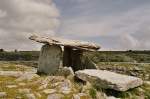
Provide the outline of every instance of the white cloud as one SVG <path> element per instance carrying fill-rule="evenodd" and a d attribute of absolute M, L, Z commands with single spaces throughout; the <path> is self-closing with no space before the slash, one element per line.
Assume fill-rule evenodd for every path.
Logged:
<path fill-rule="evenodd" d="M 116 41 L 117 39 L 117 43 L 116 44 L 112 44 L 111 42 L 104 41 L 107 46 L 111 44 L 116 46 L 117 44 L 116 50 L 122 49 L 126 50 L 127 49 L 149 49 L 150 47 L 149 45 L 150 39 L 149 40 L 150 34 L 150 28 L 149 30 L 150 22 L 149 18 L 150 16 L 150 8 L 149 4 L 141 6 L 129 10 L 124 12 L 116 13 L 112 15 L 104 17 L 101 17 L 97 15 L 96 17 L 85 16 L 81 16 L 75 17 L 74 18 L 70 17 L 70 19 L 67 19 L 63 21 L 63 28 L 61 28 L 60 32 L 63 34 L 61 35 L 70 36 L 68 37 L 72 36 L 77 38 L 80 37 L 84 38 L 97 37 L 95 38 L 102 37 L 107 37 L 107 36 L 115 38 L 114 40 Z M 138 35 L 140 34 L 143 36 L 142 39 L 136 36 L 137 35 Z M 149 35 L 149 37 L 146 36 Z M 143 28 L 144 26 L 144 30 Z"/>
<path fill-rule="evenodd" d="M 37 32 L 42 34 L 55 35 L 55 31 L 58 27 L 60 23 L 58 19 L 60 15 L 59 16 L 59 12 L 52 0 L 1 0 L 0 3 L 0 48 L 11 49 L 23 49 L 21 50 L 36 49 L 40 47 L 35 44 L 34 42 L 34 44 L 29 40 L 28 39 L 29 34 L 33 32 Z"/>

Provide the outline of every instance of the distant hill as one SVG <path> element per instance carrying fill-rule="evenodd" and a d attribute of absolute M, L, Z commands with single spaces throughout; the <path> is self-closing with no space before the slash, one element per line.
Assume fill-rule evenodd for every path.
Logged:
<path fill-rule="evenodd" d="M 92 60 L 96 63 L 101 62 L 131 62 L 150 63 L 150 51 L 134 51 L 130 50 L 128 51 L 103 51 L 93 52 L 89 52 L 83 53 L 86 55 Z M 0 52 L 0 61 L 15 61 L 19 60 L 28 61 L 34 61 L 38 60 L 39 55 L 39 51 L 20 51 L 14 52 L 16 51 L 12 52 L 11 52 L 4 51 Z"/>
<path fill-rule="evenodd" d="M 138 62 L 143 63 L 141 62 L 146 63 L 150 63 L 150 51 L 134 51 L 128 50 L 130 51 L 104 51 L 94 52 L 86 53 L 91 59 L 92 60 L 96 63 L 101 62 Z"/>
<path fill-rule="evenodd" d="M 39 51 L 22 51 L 12 52 L 2 51 L 4 52 L 0 52 L 0 61 L 34 61 L 38 60 L 39 55 Z"/>

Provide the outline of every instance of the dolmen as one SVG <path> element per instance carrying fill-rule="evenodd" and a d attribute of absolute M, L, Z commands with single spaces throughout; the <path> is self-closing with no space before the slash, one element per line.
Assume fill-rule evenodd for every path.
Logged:
<path fill-rule="evenodd" d="M 84 81 L 90 82 L 91 83 L 95 86 L 106 89 L 113 89 L 117 91 L 127 91 L 128 89 L 137 87 L 143 84 L 143 83 L 142 79 L 136 77 L 124 75 L 108 71 L 104 70 L 96 70 L 90 69 L 86 69 L 84 70 L 80 70 L 75 72 L 75 75 L 80 79 Z"/>
<path fill-rule="evenodd" d="M 38 66 L 38 73 L 53 74 L 55 74 L 57 71 L 61 66 L 66 67 L 72 67 L 74 71 L 86 69 L 97 69 L 96 65 L 91 61 L 90 61 L 88 57 L 87 57 L 82 54 L 86 51 L 96 51 L 101 48 L 100 47 L 100 46 L 94 43 L 82 41 L 76 40 L 72 40 L 64 39 L 56 37 L 44 37 L 36 35 L 33 35 L 28 39 L 33 40 L 37 42 L 42 43 L 44 44 L 41 49 Z M 62 48 L 63 46 L 63 50 Z"/>
<path fill-rule="evenodd" d="M 98 69 L 95 63 L 92 62 L 89 58 L 84 55 L 84 52 L 89 51 L 96 51 L 101 48 L 100 47 L 100 46 L 94 43 L 82 41 L 74 40 L 70 40 L 54 37 L 45 37 L 34 35 L 28 38 L 31 40 L 33 40 L 37 42 L 42 43 L 44 44 L 41 49 L 38 66 L 38 68 L 37 72 L 39 73 L 43 73 L 49 75 L 56 75 L 60 68 L 63 67 L 71 67 L 75 73 L 75 76 L 84 81 L 89 82 L 92 84 L 105 89 L 113 89 L 117 91 L 126 91 L 131 88 L 137 87 L 143 84 L 143 83 L 142 79 L 130 76 L 128 76 L 104 70 L 96 70 Z"/>

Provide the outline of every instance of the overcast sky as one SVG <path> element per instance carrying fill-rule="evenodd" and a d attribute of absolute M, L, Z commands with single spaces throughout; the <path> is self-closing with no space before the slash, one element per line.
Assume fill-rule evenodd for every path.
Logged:
<path fill-rule="evenodd" d="M 16 49 L 21 50 L 40 50 L 41 45 L 35 42 L 28 40 L 28 38 L 31 34 L 35 32 L 41 35 L 45 35 L 58 36 L 71 39 L 76 39 L 90 41 L 97 43 L 102 46 L 102 50 L 127 50 L 131 49 L 136 50 L 150 50 L 150 0 L 52 0 L 0 0 L 0 48 L 3 48 L 7 50 L 12 50 Z"/>

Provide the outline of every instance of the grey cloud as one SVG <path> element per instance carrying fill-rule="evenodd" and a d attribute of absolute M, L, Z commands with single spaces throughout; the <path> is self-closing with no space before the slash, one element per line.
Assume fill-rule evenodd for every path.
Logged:
<path fill-rule="evenodd" d="M 1 0 L 0 3 L 0 48 L 4 48 L 9 50 L 12 49 L 17 49 L 19 48 L 21 50 L 31 50 L 31 49 L 35 50 L 40 47 L 39 46 L 35 44 L 35 45 L 30 41 L 28 39 L 29 34 L 35 32 L 41 33 L 42 34 L 55 35 L 55 31 L 56 31 L 60 23 L 60 22 L 58 19 L 60 15 L 58 9 L 57 9 L 55 4 L 50 0 Z"/>
<path fill-rule="evenodd" d="M 149 43 L 150 41 L 150 31 L 149 27 L 150 23 L 149 16 L 150 18 L 150 10 L 149 12 L 150 7 L 150 3 L 146 3 L 148 4 L 141 5 L 136 7 L 132 9 L 128 9 L 127 11 L 123 11 L 118 13 L 112 14 L 108 16 L 102 15 L 106 17 L 101 17 L 98 15 L 95 17 L 88 15 L 90 16 L 84 16 L 72 17 L 69 18 L 64 21 L 62 21 L 63 25 L 63 26 L 60 31 L 62 34 L 60 35 L 66 35 L 64 36 L 69 37 L 73 35 L 74 39 L 75 37 L 78 38 L 80 37 L 85 38 L 91 38 L 96 37 L 97 39 L 101 37 L 113 37 L 108 39 L 112 39 L 117 43 L 108 42 L 108 40 L 107 39 L 102 41 L 102 43 L 106 42 L 104 43 L 107 45 L 101 46 L 105 48 L 107 46 L 108 49 L 117 50 L 137 49 L 150 49 Z M 114 48 L 108 48 L 109 45 L 113 45 L 116 47 Z"/>

